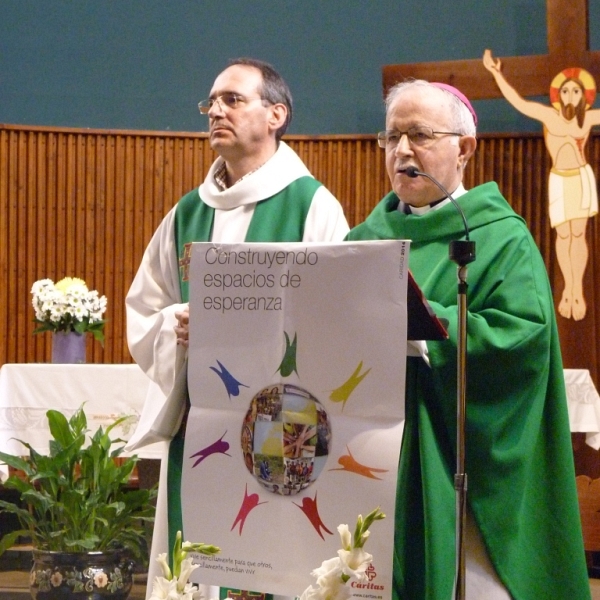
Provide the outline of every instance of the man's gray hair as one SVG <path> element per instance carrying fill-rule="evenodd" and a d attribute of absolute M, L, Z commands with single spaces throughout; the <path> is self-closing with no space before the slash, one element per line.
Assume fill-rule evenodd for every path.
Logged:
<path fill-rule="evenodd" d="M 452 127 L 455 132 L 463 135 L 476 136 L 476 126 L 472 114 L 464 103 L 456 96 L 450 92 L 441 88 L 434 86 L 429 82 L 425 80 L 408 79 L 395 85 L 389 90 L 385 100 L 386 116 L 392 104 L 399 96 L 409 89 L 418 88 L 427 88 L 440 91 L 445 94 L 450 101 L 450 105 L 452 114 Z"/>

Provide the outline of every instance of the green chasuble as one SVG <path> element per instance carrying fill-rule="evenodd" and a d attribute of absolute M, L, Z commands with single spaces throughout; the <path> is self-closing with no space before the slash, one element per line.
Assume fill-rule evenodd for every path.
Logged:
<path fill-rule="evenodd" d="M 310 176 L 304 176 L 294 181 L 280 192 L 267 199 L 257 202 L 245 239 L 239 241 L 254 242 L 301 242 L 304 234 L 304 227 L 314 194 L 322 184 Z M 189 286 L 187 265 L 189 264 L 189 247 L 192 242 L 211 241 L 215 210 L 201 200 L 197 188 L 183 197 L 178 203 L 175 216 L 175 232 L 180 270 L 180 282 L 182 302 L 189 302 Z M 181 500 L 181 484 L 185 431 L 184 423 L 170 444 L 167 481 L 169 549 L 173 547 L 177 531 L 183 531 Z M 244 592 L 250 599 L 252 592 Z"/>
<path fill-rule="evenodd" d="M 514 213 L 493 182 L 475 188 L 457 199 L 466 216 L 478 257 L 468 268 L 466 466 L 468 481 L 467 500 L 497 574 L 515 600 L 590 599 L 580 522 L 562 364 L 552 296 L 543 260 L 522 218 Z M 408 358 L 406 389 L 406 420 L 400 460 L 396 508 L 394 570 L 394 597 L 409 600 L 448 600 L 452 595 L 455 567 L 455 493 L 453 481 L 456 468 L 456 413 L 457 267 L 448 257 L 449 242 L 464 237 L 463 221 L 451 203 L 420 216 L 398 212 L 398 197 L 392 192 L 379 203 L 365 222 L 349 232 L 348 240 L 412 239 L 409 267 L 437 315 L 448 320 L 450 340 L 428 343 L 431 368 L 420 358 Z"/>

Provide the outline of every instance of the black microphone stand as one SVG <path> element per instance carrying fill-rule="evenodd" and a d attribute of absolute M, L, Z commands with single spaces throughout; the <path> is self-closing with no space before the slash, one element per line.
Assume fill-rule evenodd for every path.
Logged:
<path fill-rule="evenodd" d="M 423 176 L 432 181 L 448 198 L 459 212 L 463 221 L 465 233 L 465 240 L 458 240 L 450 242 L 449 249 L 449 258 L 457 264 L 458 287 L 457 292 L 457 425 L 456 470 L 454 481 L 456 504 L 456 568 L 454 592 L 454 600 L 464 600 L 466 589 L 465 579 L 466 569 L 464 543 L 466 516 L 467 476 L 465 470 L 465 430 L 466 408 L 467 358 L 467 265 L 475 260 L 475 242 L 470 241 L 468 225 L 463 211 L 456 201 L 434 177 L 411 166 L 405 170 L 406 174 L 411 177 Z"/>

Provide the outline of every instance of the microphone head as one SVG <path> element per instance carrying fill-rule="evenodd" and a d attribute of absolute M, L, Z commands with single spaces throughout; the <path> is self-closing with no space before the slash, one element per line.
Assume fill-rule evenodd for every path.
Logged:
<path fill-rule="evenodd" d="M 405 174 L 412 178 L 417 178 L 420 173 L 416 167 L 412 166 L 409 166 L 404 169 Z"/>

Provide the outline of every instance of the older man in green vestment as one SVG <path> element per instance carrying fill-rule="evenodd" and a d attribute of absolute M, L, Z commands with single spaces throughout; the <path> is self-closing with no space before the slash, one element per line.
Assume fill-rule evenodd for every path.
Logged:
<path fill-rule="evenodd" d="M 409 600 L 447 600 L 452 597 L 455 571 L 455 514 L 457 335 L 457 266 L 448 258 L 448 243 L 464 237 L 464 224 L 454 205 L 427 177 L 409 177 L 411 167 L 436 178 L 463 209 L 478 255 L 469 267 L 466 438 L 466 472 L 468 477 L 466 537 L 466 599 L 536 599 L 590 599 L 576 492 L 572 450 L 561 359 L 552 295 L 542 258 L 522 218 L 513 212 L 494 182 L 466 191 L 462 183 L 464 167 L 476 148 L 476 116 L 467 98 L 453 87 L 421 81 L 398 83 L 387 96 L 386 129 L 379 136 L 393 190 L 379 203 L 365 222 L 351 231 L 348 240 L 412 239 L 409 267 L 437 315 L 449 321 L 449 340 L 428 343 L 429 365 L 419 358 L 408 358 L 406 390 L 406 422 L 399 468 L 395 529 L 394 598 Z"/>

